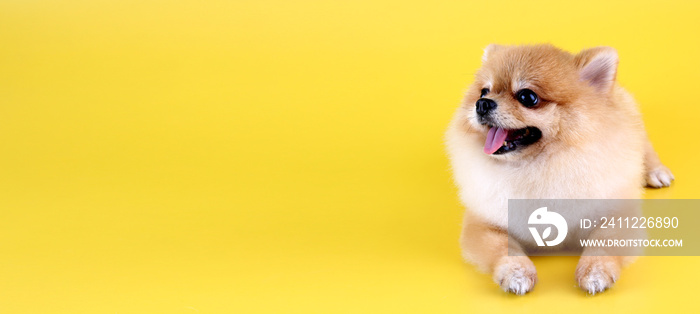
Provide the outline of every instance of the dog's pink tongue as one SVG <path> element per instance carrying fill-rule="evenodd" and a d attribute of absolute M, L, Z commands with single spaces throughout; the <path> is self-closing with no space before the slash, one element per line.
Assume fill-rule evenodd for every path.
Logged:
<path fill-rule="evenodd" d="M 484 152 L 487 154 L 492 154 L 498 150 L 503 144 L 508 134 L 508 131 L 502 128 L 498 127 L 493 127 L 489 129 L 486 140 L 484 148 Z"/>

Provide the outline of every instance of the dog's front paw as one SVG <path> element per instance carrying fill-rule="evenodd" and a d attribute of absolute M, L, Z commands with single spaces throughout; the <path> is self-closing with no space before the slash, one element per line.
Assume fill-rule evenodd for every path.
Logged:
<path fill-rule="evenodd" d="M 602 256 L 601 257 L 589 256 L 583 256 L 579 261 L 576 271 L 576 279 L 580 288 L 588 293 L 592 295 L 602 292 L 610 288 L 619 277 L 621 269 L 619 263 L 615 258 Z"/>
<path fill-rule="evenodd" d="M 658 166 L 648 170 L 646 176 L 646 180 L 647 186 L 655 188 L 668 187 L 675 178 L 671 171 L 667 167 L 663 165 Z"/>
<path fill-rule="evenodd" d="M 531 260 L 525 256 L 505 256 L 500 259 L 496 267 L 495 267 L 493 276 L 494 280 L 504 291 L 516 294 L 517 295 L 522 295 L 532 290 L 537 280 L 537 276 L 535 267 Z"/>

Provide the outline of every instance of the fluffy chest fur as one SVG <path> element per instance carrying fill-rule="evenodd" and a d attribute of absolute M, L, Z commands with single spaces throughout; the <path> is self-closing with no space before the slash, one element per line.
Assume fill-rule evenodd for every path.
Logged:
<path fill-rule="evenodd" d="M 460 114 L 458 113 L 447 135 L 447 145 L 455 180 L 459 188 L 460 199 L 469 210 L 489 223 L 503 228 L 507 228 L 507 213 L 508 199 L 619 199 L 640 197 L 643 171 L 643 133 L 635 128 L 622 124 L 602 136 L 575 147 L 564 147 L 552 152 L 545 152 L 527 160 L 511 160 L 495 158 L 482 152 L 483 140 L 476 134 L 466 132 L 459 122 Z"/>

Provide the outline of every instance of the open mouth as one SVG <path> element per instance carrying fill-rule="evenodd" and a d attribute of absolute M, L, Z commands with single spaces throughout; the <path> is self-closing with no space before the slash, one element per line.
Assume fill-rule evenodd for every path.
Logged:
<path fill-rule="evenodd" d="M 489 130 L 487 134 L 487 138 L 485 143 L 484 150 L 485 154 L 493 154 L 495 155 L 509 153 L 528 146 L 537 142 L 542 136 L 541 131 L 535 127 L 527 127 L 520 129 L 506 129 L 501 127 L 489 126 Z"/>

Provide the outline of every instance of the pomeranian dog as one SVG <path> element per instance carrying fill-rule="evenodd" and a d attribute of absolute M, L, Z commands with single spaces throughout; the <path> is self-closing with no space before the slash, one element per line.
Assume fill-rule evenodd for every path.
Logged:
<path fill-rule="evenodd" d="M 508 250 L 521 250 L 508 234 L 508 199 L 636 199 L 642 196 L 644 184 L 658 188 L 670 185 L 675 176 L 662 164 L 647 137 L 639 111 L 633 97 L 615 82 L 619 56 L 612 47 L 600 47 L 584 50 L 574 55 L 550 45 L 514 46 L 489 45 L 482 56 L 482 65 L 449 126 L 446 136 L 446 144 L 460 198 L 467 209 L 460 243 L 464 258 L 492 276 L 495 282 L 505 291 L 523 295 L 532 290 L 537 280 L 536 269 L 529 256 L 509 256 Z M 613 256 L 581 256 L 574 275 L 581 289 L 593 295 L 610 288 L 618 278 L 626 258 Z"/>

